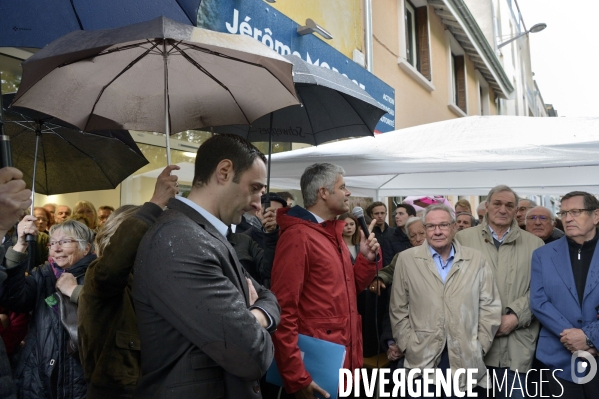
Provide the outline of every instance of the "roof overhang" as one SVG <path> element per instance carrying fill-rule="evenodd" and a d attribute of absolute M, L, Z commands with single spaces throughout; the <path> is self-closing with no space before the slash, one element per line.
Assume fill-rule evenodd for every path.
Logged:
<path fill-rule="evenodd" d="M 476 21 L 463 0 L 429 0 L 428 3 L 435 9 L 435 13 L 439 16 L 469 57 L 489 85 L 500 98 L 511 99 L 514 89 L 499 60 Z"/>

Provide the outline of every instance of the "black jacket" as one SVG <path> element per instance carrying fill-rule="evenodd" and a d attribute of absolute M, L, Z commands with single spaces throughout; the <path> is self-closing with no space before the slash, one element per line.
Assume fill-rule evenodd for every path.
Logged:
<path fill-rule="evenodd" d="M 545 244 L 547 244 L 556 240 L 560 238 L 566 234 L 561 230 L 557 228 L 554 228 L 551 235 L 547 238 L 548 239 L 543 240 Z"/>
<path fill-rule="evenodd" d="M 4 290 L 1 300 L 2 304 L 10 310 L 22 313 L 33 312 L 25 342 L 18 364 L 13 373 L 20 399 L 84 399 L 86 395 L 86 386 L 80 361 L 67 354 L 68 334 L 61 324 L 59 314 L 45 300 L 56 292 L 56 278 L 49 263 L 47 263 L 33 270 L 28 277 L 24 273 L 27 266 L 27 257 L 20 264 L 7 270 L 8 278 L 4 284 Z M 91 254 L 86 256 L 70 268 L 69 272 L 78 277 L 78 284 L 83 284 L 85 271 L 90 263 L 95 259 L 95 255 Z"/>
<path fill-rule="evenodd" d="M 385 230 L 381 231 L 380 227 L 375 225 L 373 231 L 377 240 L 380 244 L 383 255 L 383 266 L 388 265 L 392 260 L 395 253 L 392 244 L 392 239 L 395 233 L 395 228 L 391 227 L 385 222 Z"/>
<path fill-rule="evenodd" d="M 391 261 L 396 254 L 405 250 L 412 247 L 408 237 L 404 232 L 402 228 L 396 227 L 394 233 L 389 238 L 390 243 L 392 247 L 393 254 L 389 260 L 389 263 L 384 262 L 383 266 L 387 266 Z"/>
<path fill-rule="evenodd" d="M 260 284 L 268 288 L 275 250 L 278 239 L 278 228 L 277 232 L 273 234 L 264 233 L 263 237 L 267 237 L 263 241 L 264 248 L 259 243 L 252 239 L 251 236 L 246 234 L 247 232 L 241 234 L 235 233 L 230 233 L 227 238 L 230 243 L 233 247 L 241 264 L 248 273 Z"/>
<path fill-rule="evenodd" d="M 0 398 L 12 399 L 16 398 L 16 388 L 11 376 L 11 369 L 5 346 L 3 340 L 0 338 Z M 4 262 L 5 247 L 0 245 L 0 263 Z M 0 270 L 0 285 L 7 277 L 6 273 Z"/>

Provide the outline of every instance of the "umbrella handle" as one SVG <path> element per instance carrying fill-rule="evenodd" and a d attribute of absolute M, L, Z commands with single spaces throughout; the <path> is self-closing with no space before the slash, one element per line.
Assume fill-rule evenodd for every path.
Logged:
<path fill-rule="evenodd" d="M 13 165 L 11 153 L 11 149 L 10 136 L 2 135 L 0 138 L 0 159 L 2 168 L 7 167 L 12 167 Z"/>

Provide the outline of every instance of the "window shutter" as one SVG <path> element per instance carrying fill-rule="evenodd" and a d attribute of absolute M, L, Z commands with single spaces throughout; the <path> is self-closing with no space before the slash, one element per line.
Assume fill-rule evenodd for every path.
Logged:
<path fill-rule="evenodd" d="M 467 112 L 466 99 L 466 93 L 465 70 L 465 59 L 463 55 L 459 56 L 455 56 L 455 69 L 457 92 L 457 103 L 456 105 L 466 113 Z"/>
<path fill-rule="evenodd" d="M 432 77 L 431 70 L 429 47 L 428 24 L 428 7 L 424 6 L 415 9 L 416 17 L 417 39 L 418 52 L 420 68 L 419 69 L 421 74 L 430 81 Z"/>

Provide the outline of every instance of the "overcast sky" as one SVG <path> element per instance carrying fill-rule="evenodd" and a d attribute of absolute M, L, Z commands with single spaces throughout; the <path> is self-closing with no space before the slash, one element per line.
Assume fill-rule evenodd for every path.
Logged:
<path fill-rule="evenodd" d="M 598 44 L 599 12 L 599 0 L 562 1 L 554 0 L 517 0 L 527 29 L 537 23 L 543 22 L 548 25 L 544 31 L 530 34 L 532 66 L 536 81 L 546 104 L 552 104 L 557 110 L 559 116 L 588 116 L 599 117 L 599 48 Z"/>

